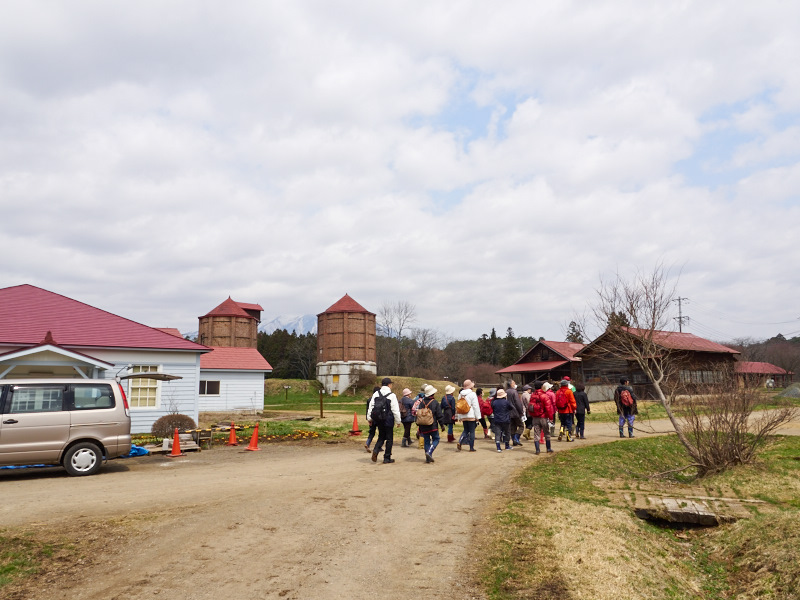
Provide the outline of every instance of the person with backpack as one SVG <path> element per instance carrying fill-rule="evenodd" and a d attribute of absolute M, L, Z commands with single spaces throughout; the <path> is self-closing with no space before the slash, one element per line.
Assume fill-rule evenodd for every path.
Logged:
<path fill-rule="evenodd" d="M 476 393 L 479 404 L 481 416 L 479 420 L 484 432 L 484 439 L 492 439 L 487 426 L 487 417 L 490 424 L 492 412 L 490 400 L 487 398 L 483 398 L 483 392 L 482 388 L 477 388 Z"/>
<path fill-rule="evenodd" d="M 569 382 L 565 380 L 561 380 L 559 389 L 556 393 L 556 409 L 558 412 L 561 428 L 559 432 L 558 441 L 561 441 L 563 436 L 566 435 L 566 442 L 573 442 L 572 431 L 576 406 L 575 398 L 569 387 Z"/>
<path fill-rule="evenodd" d="M 453 426 L 455 422 L 456 406 L 456 402 L 454 396 L 452 395 L 456 388 L 451 385 L 447 385 L 445 388 L 445 395 L 442 399 L 441 406 L 442 416 L 441 425 L 447 427 L 447 442 L 451 443 L 455 441 L 455 438 L 453 434 Z"/>
<path fill-rule="evenodd" d="M 380 389 L 372 395 L 368 409 L 367 419 L 371 423 L 376 423 L 378 431 L 378 439 L 372 454 L 372 461 L 377 462 L 378 455 L 383 449 L 384 441 L 386 445 L 383 461 L 384 465 L 396 462 L 391 457 L 393 442 L 393 428 L 400 425 L 401 419 L 397 397 L 391 390 L 392 380 L 387 377 L 382 380 Z"/>
<path fill-rule="evenodd" d="M 537 380 L 534 384 L 534 390 L 531 396 L 528 409 L 533 428 L 534 441 L 535 447 L 535 454 L 540 454 L 540 441 L 543 431 L 546 444 L 546 452 L 552 453 L 549 423 L 554 417 L 554 409 L 551 404 L 547 395 L 542 389 L 543 383 Z"/>
<path fill-rule="evenodd" d="M 431 385 L 427 385 L 423 393 L 424 395 L 417 406 L 415 414 L 415 419 L 419 428 L 419 432 L 424 441 L 424 448 L 426 459 L 426 463 L 434 463 L 433 453 L 439 443 L 440 438 L 439 431 L 440 423 L 442 419 L 442 412 L 439 404 L 434 397 L 438 390 Z"/>
<path fill-rule="evenodd" d="M 629 379 L 623 376 L 620 380 L 620 384 L 616 389 L 614 395 L 614 399 L 619 417 L 619 434 L 620 438 L 624 438 L 624 425 L 627 420 L 629 438 L 635 437 L 633 433 L 633 427 L 636 413 L 638 414 L 637 400 L 638 400 L 629 384 Z"/>
<path fill-rule="evenodd" d="M 588 396 L 585 390 L 585 384 L 579 383 L 576 387 L 574 394 L 576 402 L 576 411 L 575 415 L 576 419 L 576 424 L 575 437 L 581 439 L 585 439 L 584 430 L 585 432 L 585 419 L 587 414 L 591 414 L 590 406 Z"/>
<path fill-rule="evenodd" d="M 457 451 L 461 450 L 463 443 L 468 443 L 470 448 L 469 452 L 475 452 L 474 444 L 475 442 L 475 432 L 480 414 L 480 407 L 477 396 L 473 390 L 475 384 L 469 379 L 464 381 L 457 406 L 458 419 L 462 422 L 464 429 L 457 443 Z"/>
<path fill-rule="evenodd" d="M 365 410 L 365 417 L 367 418 L 369 426 L 367 439 L 364 446 L 367 452 L 372 452 L 370 446 L 374 438 L 377 431 L 377 424 L 373 422 L 369 421 L 369 410 L 371 401 L 375 394 L 380 390 L 380 386 L 374 386 L 372 394 L 366 401 Z"/>
<path fill-rule="evenodd" d="M 411 447 L 411 441 L 410 434 L 412 425 L 415 421 L 414 409 L 415 399 L 412 392 L 409 388 L 405 388 L 402 393 L 402 397 L 399 404 L 401 420 L 404 430 L 403 437 L 401 443 L 401 447 Z"/>
<path fill-rule="evenodd" d="M 525 384 L 522 388 L 523 391 L 522 396 L 522 402 L 526 412 L 525 429 L 523 435 L 527 440 L 531 440 L 530 436 L 533 425 L 530 410 L 530 400 L 532 396 L 532 388 L 529 384 Z"/>
<path fill-rule="evenodd" d="M 542 384 L 542 389 L 545 393 L 547 397 L 549 406 L 549 414 L 554 415 L 552 416 L 548 425 L 551 435 L 555 433 L 554 421 L 556 412 L 556 403 L 555 392 L 552 390 L 553 386 L 548 380 Z"/>

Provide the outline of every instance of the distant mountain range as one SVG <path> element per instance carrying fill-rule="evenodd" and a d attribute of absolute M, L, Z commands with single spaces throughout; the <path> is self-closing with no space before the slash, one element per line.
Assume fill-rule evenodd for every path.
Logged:
<path fill-rule="evenodd" d="M 301 315 L 303 316 L 291 317 L 279 316 L 269 321 L 262 321 L 258 327 L 258 331 L 269 334 L 279 329 L 284 329 L 290 333 L 294 332 L 299 335 L 303 335 L 308 333 L 317 334 L 317 315 Z"/>

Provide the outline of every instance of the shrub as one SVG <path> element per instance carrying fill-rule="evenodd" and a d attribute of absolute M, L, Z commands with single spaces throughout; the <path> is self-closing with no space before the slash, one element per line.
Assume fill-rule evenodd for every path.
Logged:
<path fill-rule="evenodd" d="M 197 427 L 195 422 L 191 417 L 178 413 L 165 415 L 155 421 L 152 426 L 151 431 L 152 435 L 163 438 L 171 437 L 174 433 L 175 427 L 180 430 L 193 429 Z"/>

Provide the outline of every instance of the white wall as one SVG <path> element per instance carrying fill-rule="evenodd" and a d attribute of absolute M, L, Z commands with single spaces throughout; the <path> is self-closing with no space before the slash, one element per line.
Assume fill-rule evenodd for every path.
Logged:
<path fill-rule="evenodd" d="M 264 385 L 265 371 L 240 371 L 203 369 L 200 373 L 200 380 L 220 381 L 220 396 L 199 395 L 198 405 L 200 411 L 226 411 L 243 408 L 257 410 L 263 410 L 264 402 Z"/>

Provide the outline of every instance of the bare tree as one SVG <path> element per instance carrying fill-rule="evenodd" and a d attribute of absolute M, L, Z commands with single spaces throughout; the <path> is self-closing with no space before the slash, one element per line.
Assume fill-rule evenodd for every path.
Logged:
<path fill-rule="evenodd" d="M 675 296 L 676 284 L 671 284 L 668 270 L 660 263 L 649 273 L 637 272 L 633 279 L 626 279 L 619 274 L 610 280 L 602 281 L 597 291 L 596 301 L 589 313 L 594 327 L 604 332 L 592 343 L 592 355 L 612 357 L 624 363 L 631 362 L 647 377 L 657 400 L 661 403 L 681 443 L 701 475 L 723 469 L 731 464 L 730 458 L 720 459 L 723 454 L 727 457 L 734 455 L 749 460 L 753 453 L 745 450 L 741 444 L 725 453 L 716 452 L 706 441 L 721 431 L 733 442 L 754 435 L 760 440 L 793 415 L 792 411 L 779 411 L 774 418 L 750 420 L 754 405 L 735 395 L 735 374 L 720 375 L 719 382 L 728 381 L 725 400 L 704 401 L 702 411 L 695 401 L 676 411 L 675 399 L 682 390 L 679 374 L 685 355 L 670 342 L 671 332 L 666 330 L 670 322 L 671 301 Z"/>
<path fill-rule="evenodd" d="M 407 332 L 416 320 L 416 307 L 411 303 L 404 300 L 399 300 L 395 302 L 384 302 L 378 310 L 378 326 L 380 335 L 385 338 L 383 344 L 393 357 L 392 373 L 400 376 L 403 372 L 403 365 L 404 351 L 408 346 Z"/>

